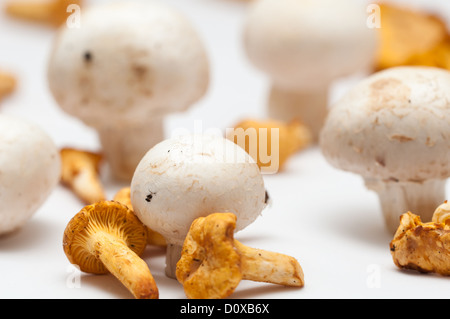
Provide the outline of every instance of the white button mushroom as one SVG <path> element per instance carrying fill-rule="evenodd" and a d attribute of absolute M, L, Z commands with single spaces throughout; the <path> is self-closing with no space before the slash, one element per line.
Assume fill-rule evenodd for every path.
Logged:
<path fill-rule="evenodd" d="M 144 224 L 161 234 L 167 241 L 166 272 L 167 276 L 175 278 L 175 272 L 176 262 L 180 259 L 181 248 L 192 222 L 197 218 L 206 216 L 213 213 L 230 212 L 237 216 L 237 231 L 242 229 L 251 223 L 259 216 L 266 205 L 266 195 L 263 178 L 255 161 L 241 148 L 234 143 L 222 137 L 211 135 L 200 134 L 179 136 L 168 139 L 156 145 L 146 154 L 138 165 L 131 184 L 131 201 L 136 214 Z"/>
<path fill-rule="evenodd" d="M 8 115 L 2 114 L 0 120 L 0 234 L 10 233 L 20 228 L 30 219 L 46 200 L 59 181 L 61 164 L 58 151 L 52 140 L 42 129 L 27 121 Z"/>
<path fill-rule="evenodd" d="M 209 82 L 209 65 L 206 52 L 198 35 L 188 20 L 173 9 L 150 1 L 140 2 L 124 1 L 120 3 L 109 3 L 87 7 L 82 11 L 80 28 L 72 28 L 62 27 L 56 39 L 49 63 L 48 76 L 50 89 L 61 108 L 97 130 L 106 159 L 109 163 L 113 175 L 119 179 L 129 181 L 139 161 L 146 152 L 164 137 L 163 119 L 168 113 L 183 111 L 200 99 L 206 92 Z"/>
<path fill-rule="evenodd" d="M 244 31 L 244 41 L 245 49 L 250 60 L 256 67 L 271 77 L 272 87 L 269 97 L 269 116 L 273 118 L 288 121 L 294 118 L 301 120 L 310 127 L 316 140 L 327 113 L 329 85 L 338 78 L 365 71 L 370 68 L 374 60 L 377 42 L 376 31 L 368 28 L 366 9 L 362 3 L 354 0 L 256 0 L 249 11 Z"/>
<path fill-rule="evenodd" d="M 409 211 L 420 216 L 425 221 L 431 221 L 433 212 L 445 199 L 445 183 L 450 174 L 450 72 L 440 69 L 421 67 L 398 67 L 379 72 L 362 81 L 332 107 L 321 135 L 321 147 L 324 155 L 333 166 L 362 175 L 368 188 L 378 193 L 388 229 L 393 232 L 397 229 L 400 215 Z"/>

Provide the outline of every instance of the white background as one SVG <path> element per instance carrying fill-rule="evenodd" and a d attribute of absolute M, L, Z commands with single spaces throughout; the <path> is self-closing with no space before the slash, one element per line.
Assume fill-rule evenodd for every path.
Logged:
<path fill-rule="evenodd" d="M 300 289 L 243 281 L 230 298 L 450 298 L 449 278 L 398 270 L 393 263 L 389 249 L 389 243 L 393 236 L 385 230 L 377 196 L 365 188 L 359 176 L 336 170 L 328 165 L 317 148 L 312 148 L 292 156 L 284 172 L 274 175 L 264 175 L 265 183 L 273 202 L 253 224 L 236 235 L 237 239 L 250 246 L 285 253 L 297 258 L 305 273 L 305 286 Z M 59 186 L 25 226 L 11 235 L 0 237 L 0 298 L 132 298 L 129 292 L 111 275 L 97 276 L 77 273 L 69 263 L 62 249 L 62 234 L 68 222 L 84 205 L 68 190 Z M 266 77 L 250 65 L 243 51 L 241 39 L 247 6 L 246 1 L 220 0 L 164 0 L 186 14 L 197 28 L 207 46 L 212 68 L 212 81 L 208 95 L 187 112 L 169 117 L 166 124 L 167 133 L 180 126 L 193 131 L 195 121 L 201 120 L 203 129 L 232 127 L 238 120 L 251 116 L 264 117 L 266 96 L 269 83 Z M 59 147 L 69 146 L 92 150 L 100 149 L 96 133 L 59 109 L 49 94 L 45 76 L 48 54 L 55 31 L 46 27 L 13 20 L 0 13 L 0 68 L 16 73 L 19 81 L 17 91 L 0 105 L 0 112 L 19 115 L 38 123 L 54 140 Z M 186 298 L 181 285 L 164 275 L 164 249 L 148 247 L 143 256 L 150 268 L 158 285 L 161 298 Z M 414 5 L 429 7 L 450 21 L 449 1 L 418 1 L 403 1 Z M 339 82 L 331 92 L 331 100 L 338 98 L 354 82 L 346 80 Z M 105 173 L 103 179 L 110 198 L 122 185 L 113 183 Z"/>

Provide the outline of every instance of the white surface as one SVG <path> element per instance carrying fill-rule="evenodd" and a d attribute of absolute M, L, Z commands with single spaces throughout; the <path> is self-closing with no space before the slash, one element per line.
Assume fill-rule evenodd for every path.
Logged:
<path fill-rule="evenodd" d="M 365 188 L 359 176 L 335 170 L 325 162 L 318 149 L 313 148 L 298 154 L 291 159 L 285 171 L 276 175 L 264 175 L 265 182 L 273 203 L 256 222 L 237 234 L 236 238 L 250 246 L 289 254 L 297 258 L 304 270 L 306 285 L 300 289 L 243 281 L 231 297 L 238 298 L 449 298 L 448 278 L 401 271 L 394 266 L 389 249 L 389 243 L 392 237 L 385 229 L 376 195 Z M 0 298 L 131 298 L 130 294 L 112 275 L 98 276 L 77 273 L 69 263 L 62 249 L 62 235 L 67 223 L 83 206 L 71 192 L 59 186 L 47 201 L 21 231 L 0 238 Z M 229 0 L 165 0 L 183 11 L 193 21 L 206 43 L 211 59 L 213 80 L 208 95 L 187 113 L 174 116 L 167 120 L 167 133 L 181 127 L 192 131 L 201 124 L 202 129 L 231 127 L 237 120 L 250 116 L 264 116 L 267 79 L 249 64 L 242 50 L 240 38 L 246 3 Z M 49 94 L 45 78 L 46 61 L 54 30 L 9 19 L 0 13 L 0 68 L 16 73 L 20 84 L 14 95 L 2 102 L 0 112 L 21 115 L 38 123 L 52 136 L 58 146 L 70 146 L 94 150 L 99 147 L 95 132 L 59 110 Z M 148 263 L 158 285 L 161 298 L 185 298 L 182 288 L 176 281 L 164 276 L 164 249 L 149 247 L 143 257 Z M 433 0 L 433 6 L 448 17 L 450 11 L 449 2 Z M 103 179 L 110 197 L 122 186 L 109 181 L 106 172 Z M 347 88 L 350 82 L 341 82 L 334 98 Z M 425 4 L 430 1 L 422 0 L 414 3 Z"/>

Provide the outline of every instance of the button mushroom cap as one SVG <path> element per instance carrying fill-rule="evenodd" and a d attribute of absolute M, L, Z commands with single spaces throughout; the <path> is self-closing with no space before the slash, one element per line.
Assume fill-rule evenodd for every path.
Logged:
<path fill-rule="evenodd" d="M 367 68 L 372 65 L 376 46 L 376 33 L 367 26 L 367 18 L 366 7 L 362 4 L 353 0 L 336 1 L 332 0 L 258 0 L 252 4 L 248 14 L 244 32 L 244 41 L 246 52 L 254 65 L 270 75 L 277 86 L 292 90 L 303 89 L 315 90 L 327 85 L 338 77 L 342 77 Z"/>
<path fill-rule="evenodd" d="M 206 216 L 214 212 L 231 212 L 237 216 L 236 231 L 241 230 L 250 224 L 259 216 L 266 205 L 266 195 L 263 178 L 255 161 L 240 146 L 222 137 L 203 134 L 179 136 L 164 140 L 155 146 L 143 157 L 136 170 L 131 183 L 131 201 L 136 214 L 144 224 L 161 234 L 167 240 L 168 250 L 166 274 L 170 277 L 174 277 L 174 270 L 179 257 L 180 250 L 191 224 L 196 218 Z M 172 252 L 175 260 L 170 260 Z"/>
<path fill-rule="evenodd" d="M 17 117 L 1 114 L 0 119 L 0 165 L 1 169 L 0 180 L 0 200 L 2 204 L 0 210 L 0 234 L 8 233 L 21 227 L 31 218 L 47 199 L 59 181 L 61 164 L 58 150 L 51 138 L 37 125 Z"/>
<path fill-rule="evenodd" d="M 189 21 L 175 10 L 167 6 L 148 1 L 142 2 L 125 1 L 120 3 L 108 3 L 86 7 L 83 11 L 80 28 L 61 28 L 55 40 L 48 66 L 48 79 L 50 89 L 56 101 L 64 111 L 97 130 L 106 156 L 117 175 L 124 175 L 124 179 L 131 179 L 136 165 L 149 148 L 163 139 L 163 117 L 172 112 L 180 112 L 185 110 L 204 95 L 209 83 L 209 66 L 206 52 L 200 38 Z"/>
<path fill-rule="evenodd" d="M 337 1 L 331 0 L 259 0 L 253 2 L 248 13 L 244 30 L 244 45 L 248 58 L 255 67 L 269 75 L 272 82 L 272 88 L 269 98 L 269 112 L 271 117 L 289 121 L 295 118 L 302 119 L 317 134 L 326 114 L 328 86 L 337 78 L 368 70 L 372 66 L 376 52 L 377 39 L 375 30 L 368 28 L 366 8 L 362 3 L 352 0 Z"/>
<path fill-rule="evenodd" d="M 397 67 L 376 73 L 359 83 L 332 107 L 321 135 L 321 149 L 328 161 L 335 167 L 361 175 L 365 180 L 367 186 L 378 193 L 389 230 L 393 231 L 397 228 L 400 214 L 410 211 L 420 216 L 425 221 L 430 221 L 435 208 L 445 200 L 445 183 L 450 174 L 450 72 L 442 69 L 423 67 Z"/>

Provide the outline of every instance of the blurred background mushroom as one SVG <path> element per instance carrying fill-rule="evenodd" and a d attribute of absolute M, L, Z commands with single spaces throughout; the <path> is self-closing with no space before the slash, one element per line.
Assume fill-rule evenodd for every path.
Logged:
<path fill-rule="evenodd" d="M 384 2 L 379 5 L 380 13 L 380 24 L 379 33 L 380 41 L 375 64 L 376 71 L 397 66 L 410 66 L 417 65 L 438 67 L 450 70 L 450 35 L 446 21 L 440 12 L 428 10 L 422 10 L 416 7 L 399 4 L 392 2 Z"/>
<path fill-rule="evenodd" d="M 441 297 L 448 289 L 446 282 L 435 278 L 424 280 L 422 276 L 403 276 L 386 260 L 387 242 L 391 235 L 383 237 L 378 228 L 384 226 L 379 215 L 369 213 L 379 211 L 377 195 L 361 187 L 362 180 L 357 176 L 334 169 L 324 161 L 318 148 L 312 146 L 300 155 L 291 157 L 284 173 L 265 177 L 265 185 L 270 189 L 274 204 L 271 209 L 275 214 L 266 214 L 260 222 L 254 223 L 243 232 L 243 240 L 251 242 L 254 247 L 269 247 L 276 250 L 280 247 L 292 254 L 300 254 L 315 288 L 298 291 L 253 287 L 247 281 L 236 294 L 236 298 L 259 297 L 277 298 L 320 297 L 342 298 L 353 297 Z M 167 132 L 174 128 L 189 128 L 193 121 L 201 120 L 205 128 L 219 128 L 251 118 L 259 118 L 266 103 L 267 76 L 252 65 L 246 55 L 241 37 L 248 6 L 256 0 L 163 0 L 164 4 L 172 5 L 186 15 L 205 40 L 211 61 L 213 90 L 192 109 L 166 117 Z M 61 232 L 74 211 L 79 211 L 81 203 L 59 186 L 37 213 L 28 229 L 3 238 L 0 242 L 2 256 L 0 261 L 3 273 L 12 275 L 2 277 L 2 285 L 9 288 L 0 292 L 0 297 L 35 298 L 111 298 L 130 297 L 120 284 L 108 276 L 83 276 L 80 283 L 77 269 L 68 265 L 66 258 L 61 258 Z M 18 19 L 7 12 L 6 3 L 45 3 L 56 2 L 75 3 L 75 0 L 3 0 L 0 12 L 0 68 L 14 75 L 17 84 L 14 93 L 1 100 L 0 112 L 18 115 L 31 119 L 45 129 L 59 146 L 97 152 L 100 148 L 97 133 L 75 117 L 62 111 L 49 91 L 46 78 L 48 57 L 56 30 L 45 23 L 27 23 L 27 19 Z M 389 41 L 379 43 L 394 53 L 407 50 L 400 45 L 413 45 L 413 49 L 419 51 L 414 60 L 408 59 L 407 63 L 443 66 L 448 65 L 448 43 L 440 27 L 430 28 L 426 24 L 439 25 L 433 18 L 441 18 L 448 26 L 450 21 L 450 2 L 446 0 L 386 0 L 380 5 L 382 21 L 379 35 Z M 184 296 L 176 282 L 164 278 L 164 255 L 161 250 L 150 247 L 143 257 L 152 265 L 164 298 L 180 298 Z M 367 273 L 373 262 L 383 270 L 382 284 L 375 289 L 361 289 L 361 275 L 368 279 L 377 277 Z M 332 99 L 354 85 L 354 77 L 335 82 L 338 90 L 332 89 Z M 107 198 L 112 198 L 119 185 L 108 179 L 103 179 Z M 82 0 L 81 17 L 86 13 L 89 6 L 112 0 Z M 433 48 L 427 46 L 427 52 L 421 51 L 431 39 L 440 39 Z M 320 262 L 325 256 L 333 262 L 333 272 L 329 272 L 329 264 Z M 403 10 L 383 9 L 388 5 L 395 5 Z M 373 1 L 360 0 L 365 4 L 376 5 Z M 78 284 L 84 289 L 70 289 Z M 388 22 L 383 16 L 392 14 Z M 432 14 L 432 19 L 420 18 Z M 35 256 L 45 257 L 45 263 Z M 114 0 L 127 3 L 133 0 Z M 343 276 L 335 277 L 336 270 Z M 316 226 L 325 231 L 317 232 Z M 372 14 L 366 10 L 366 18 Z M 410 16 L 410 9 L 416 14 Z"/>
<path fill-rule="evenodd" d="M 154 2 L 116 2 L 89 6 L 84 9 L 81 22 L 82 28 L 61 28 L 56 38 L 49 62 L 48 73 L 49 86 L 57 103 L 64 110 L 97 130 L 105 160 L 109 163 L 111 174 L 118 180 L 130 181 L 136 167 L 142 157 L 151 147 L 164 138 L 164 118 L 168 113 L 184 111 L 204 95 L 209 85 L 209 68 L 207 55 L 200 38 L 189 21 L 173 8 Z"/>
<path fill-rule="evenodd" d="M 5 6 L 5 10 L 9 16 L 19 19 L 23 21 L 38 23 L 54 27 L 58 27 L 65 23 L 68 18 L 71 14 L 70 6 L 72 5 L 81 6 L 82 2 L 81 0 L 9 0 Z"/>
<path fill-rule="evenodd" d="M 42 128 L 31 122 L 18 117 L 1 114 L 0 119 L 0 204 L 0 234 L 9 233 L 22 227 L 34 214 L 48 198 L 58 183 L 60 175 L 60 158 L 56 146 L 49 135 Z"/>
<path fill-rule="evenodd" d="M 287 121 L 295 119 L 299 120 L 309 127 L 316 142 L 327 113 L 330 85 L 337 79 L 355 74 L 365 74 L 373 68 L 377 45 L 377 34 L 375 29 L 368 28 L 366 6 L 358 1 L 350 0 L 337 1 L 329 0 L 258 0 L 251 3 L 244 29 L 244 44 L 248 57 L 255 67 L 268 75 L 272 81 L 268 102 L 268 113 L 271 118 Z"/>

